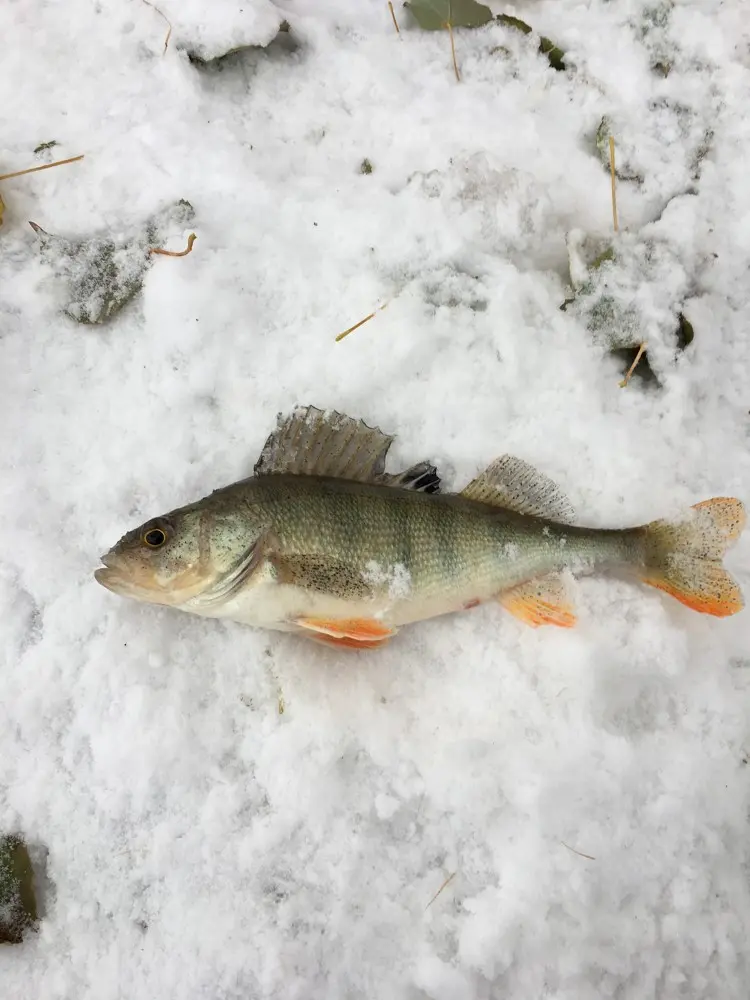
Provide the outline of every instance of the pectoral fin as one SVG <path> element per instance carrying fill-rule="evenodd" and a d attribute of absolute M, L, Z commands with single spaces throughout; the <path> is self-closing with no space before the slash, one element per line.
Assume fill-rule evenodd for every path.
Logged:
<path fill-rule="evenodd" d="M 356 618 L 339 620 L 308 618 L 297 618 L 294 623 L 300 627 L 313 633 L 312 637 L 331 644 L 349 648 L 373 648 L 381 645 L 396 632 L 375 619 Z"/>
<path fill-rule="evenodd" d="M 502 593 L 498 599 L 502 606 L 517 618 L 534 627 L 547 624 L 568 628 L 575 626 L 577 619 L 564 581 L 559 574 L 555 573 L 527 582 Z"/>

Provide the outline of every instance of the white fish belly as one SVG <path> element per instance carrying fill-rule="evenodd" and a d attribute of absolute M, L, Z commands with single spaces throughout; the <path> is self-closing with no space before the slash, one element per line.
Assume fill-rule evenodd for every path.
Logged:
<path fill-rule="evenodd" d="M 302 618 L 316 618 L 326 620 L 375 619 L 390 627 L 396 627 L 458 611 L 494 597 L 494 593 L 476 593 L 477 588 L 471 588 L 466 594 L 447 591 L 423 595 L 412 591 L 395 596 L 386 592 L 373 598 L 358 600 L 345 599 L 291 584 L 278 583 L 272 566 L 266 566 L 259 570 L 242 590 L 220 605 L 212 607 L 201 607 L 199 600 L 187 602 L 182 609 L 202 616 L 230 620 L 255 627 L 280 631 L 299 631 L 296 620 Z"/>

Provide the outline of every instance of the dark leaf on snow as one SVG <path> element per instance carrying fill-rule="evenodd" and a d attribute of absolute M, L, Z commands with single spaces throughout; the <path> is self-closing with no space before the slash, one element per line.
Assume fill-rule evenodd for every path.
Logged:
<path fill-rule="evenodd" d="M 33 871 L 27 847 L 21 838 L 16 836 L 0 837 L 0 943 L 11 944 L 20 944 L 26 932 L 36 926 L 38 919 L 38 914 L 33 882 Z"/>
<path fill-rule="evenodd" d="M 420 27 L 425 30 L 445 30 L 449 24 L 453 27 L 479 27 L 490 22 L 493 18 L 491 10 L 486 6 L 473 0 L 411 0 L 405 5 L 410 10 Z"/>
<path fill-rule="evenodd" d="M 83 324 L 103 324 L 118 313 L 141 289 L 146 272 L 153 262 L 150 249 L 161 245 L 168 236 L 170 228 L 185 226 L 192 220 L 194 214 L 191 204 L 181 201 L 152 218 L 123 238 L 115 239 L 109 236 L 96 236 L 89 238 L 69 238 L 50 234 L 34 223 L 30 223 L 39 238 L 43 257 L 49 262 L 56 274 L 66 282 L 66 302 L 62 310 L 71 318 Z"/>

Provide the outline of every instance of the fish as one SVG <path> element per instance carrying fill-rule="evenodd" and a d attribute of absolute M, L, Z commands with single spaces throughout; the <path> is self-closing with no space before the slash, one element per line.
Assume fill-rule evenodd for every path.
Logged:
<path fill-rule="evenodd" d="M 579 525 L 570 501 L 551 479 L 522 459 L 507 454 L 495 460 L 459 493 L 444 493 L 436 466 L 424 460 L 398 473 L 386 473 L 386 456 L 395 437 L 343 413 L 300 405 L 286 415 L 280 414 L 250 477 L 217 490 L 202 499 L 152 519 L 125 534 L 103 557 L 94 575 L 99 584 L 118 595 L 203 616 L 229 620 L 264 629 L 295 633 L 340 648 L 365 650 L 380 647 L 406 625 L 494 601 L 527 625 L 571 627 L 578 621 L 570 591 L 570 578 L 581 573 L 624 571 L 696 611 L 723 618 L 741 611 L 744 603 L 740 588 L 722 566 L 722 557 L 743 531 L 747 517 L 740 499 L 719 496 L 696 504 L 675 520 L 657 520 L 635 527 L 607 529 Z"/>

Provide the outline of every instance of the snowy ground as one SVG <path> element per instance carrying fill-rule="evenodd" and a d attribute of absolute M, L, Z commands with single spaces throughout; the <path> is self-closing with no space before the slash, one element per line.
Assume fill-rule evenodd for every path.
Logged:
<path fill-rule="evenodd" d="M 0 8 L 1 173 L 43 162 L 33 147 L 57 139 L 47 158 L 87 154 L 83 162 L 0 184 L 7 207 L 0 235 L 0 650 L 0 832 L 22 831 L 37 854 L 48 848 L 44 922 L 23 946 L 0 949 L 0 992 L 12 1000 L 179 1000 L 380 998 L 384 1000 L 746 998 L 750 964 L 748 783 L 749 613 L 724 621 L 696 615 L 655 591 L 597 578 L 577 584 L 580 624 L 576 631 L 530 630 L 495 606 L 409 628 L 378 655 L 335 653 L 289 638 L 116 599 L 92 580 L 99 555 L 129 527 L 247 474 L 279 411 L 301 402 L 334 407 L 398 433 L 392 467 L 431 457 L 457 489 L 500 452 L 516 453 L 558 480 L 589 523 L 616 526 L 645 521 L 714 495 L 750 496 L 750 118 L 750 12 L 737 0 L 678 0 L 665 27 L 641 38 L 645 0 L 536 0 L 492 7 L 522 16 L 568 51 L 568 72 L 555 73 L 532 41 L 500 25 L 455 33 L 462 83 L 455 83 L 447 35 L 414 30 L 399 3 L 400 38 L 381 0 L 277 0 L 295 42 L 233 57 L 221 71 L 189 63 L 184 50 L 269 37 L 270 3 L 163 3 L 175 30 L 164 55 L 164 20 L 139 0 L 7 0 Z M 605 237 L 611 230 L 609 179 L 589 140 L 604 113 L 612 117 L 623 152 L 634 157 L 644 182 L 619 184 L 621 223 L 636 232 L 674 200 L 660 225 L 682 270 L 695 342 L 664 374 L 662 390 L 618 387 L 619 369 L 574 316 L 558 311 L 567 287 L 566 233 L 575 228 Z M 53 233 L 86 235 L 134 226 L 179 197 L 194 204 L 197 241 L 190 257 L 156 259 L 140 296 L 106 327 L 81 326 L 60 315 L 61 288 L 38 254 L 29 218 Z M 728 563 L 750 595 L 750 537 L 744 537 Z M 690 179 L 696 136 L 715 132 L 697 183 Z M 338 345 L 334 335 L 389 298 L 390 307 Z M 672 67 L 666 78 L 649 67 L 666 52 Z M 180 250 L 190 229 L 174 229 L 168 245 Z"/>

